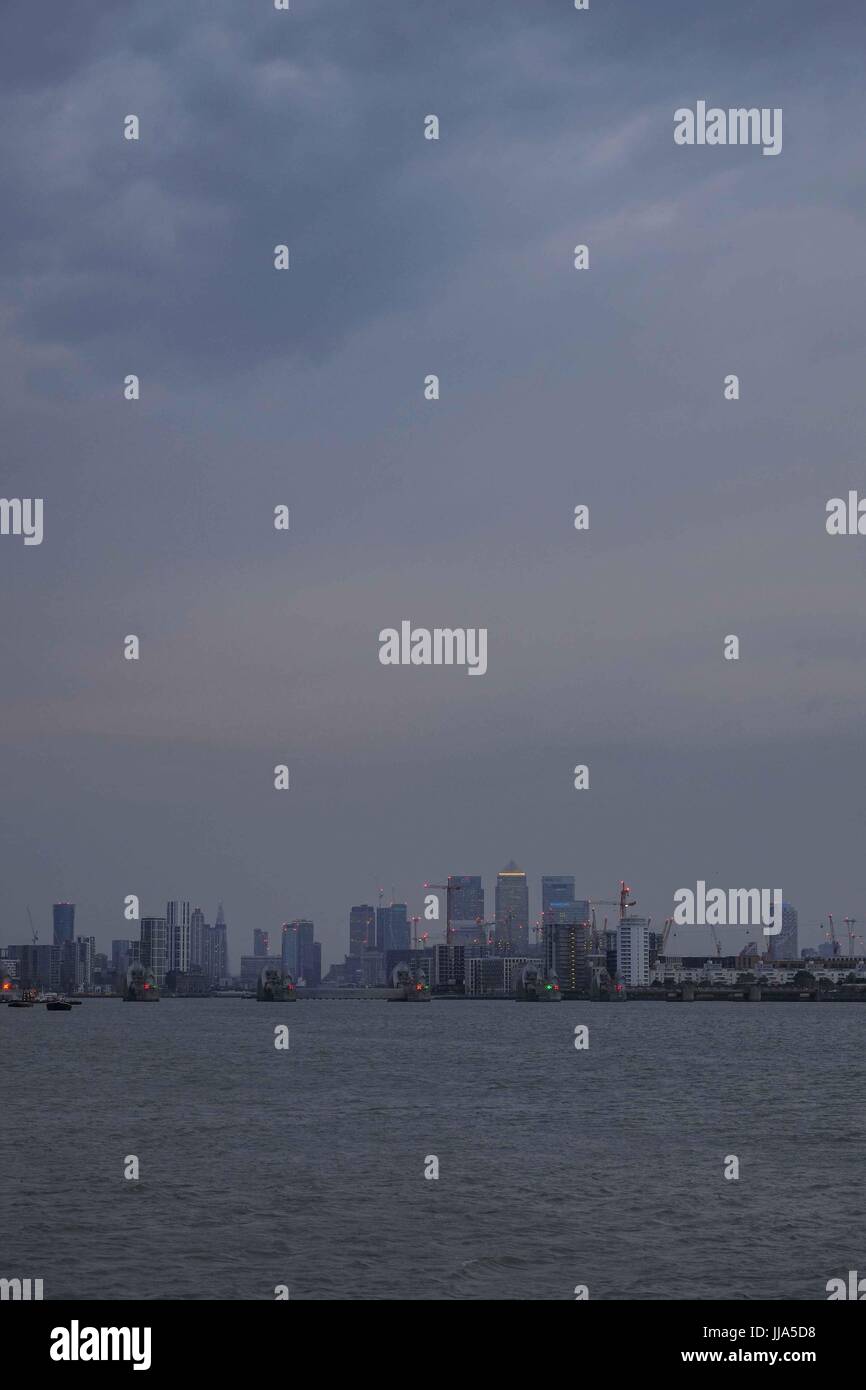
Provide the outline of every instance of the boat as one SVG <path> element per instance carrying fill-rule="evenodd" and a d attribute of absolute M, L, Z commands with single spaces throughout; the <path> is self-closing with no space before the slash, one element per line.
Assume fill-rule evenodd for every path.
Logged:
<path fill-rule="evenodd" d="M 21 993 L 20 997 L 16 999 L 12 999 L 8 1001 L 8 1006 L 12 1008 L 29 1008 L 35 1005 L 38 992 L 34 989 L 23 989 Z"/>
<path fill-rule="evenodd" d="M 72 1003 L 61 998 L 54 998 L 46 1000 L 46 1007 L 47 1011 L 71 1011 Z"/>

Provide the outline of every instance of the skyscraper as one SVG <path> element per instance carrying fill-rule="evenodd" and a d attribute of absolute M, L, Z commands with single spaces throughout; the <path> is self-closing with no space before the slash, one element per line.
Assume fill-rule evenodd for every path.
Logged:
<path fill-rule="evenodd" d="M 512 859 L 497 876 L 495 898 L 496 942 L 510 950 L 525 950 L 529 940 L 529 922 L 528 887 L 526 875 Z"/>
<path fill-rule="evenodd" d="M 574 902 L 575 890 L 575 880 L 573 875 L 549 876 L 542 876 L 542 922 L 546 923 L 551 920 L 548 914 L 552 904 L 562 905 Z"/>
<path fill-rule="evenodd" d="M 350 910 L 349 933 L 349 956 L 359 957 L 364 948 L 373 948 L 375 944 L 375 931 L 376 925 L 375 910 L 372 905 L 365 904 L 352 906 Z"/>
<path fill-rule="evenodd" d="M 772 960 L 795 960 L 799 959 L 798 944 L 798 912 L 790 903 L 782 902 L 782 931 L 777 935 L 764 938 L 770 942 L 768 957 Z"/>
<path fill-rule="evenodd" d="M 254 929 L 253 934 L 253 955 L 256 957 L 266 957 L 270 955 L 269 940 L 269 933 L 260 929 Z"/>
<path fill-rule="evenodd" d="M 75 904 L 66 902 L 53 904 L 53 934 L 54 944 L 59 946 L 66 942 L 74 942 L 75 934 L 74 930 L 75 912 Z"/>
<path fill-rule="evenodd" d="M 206 923 L 202 909 L 197 906 L 192 912 L 190 918 L 190 971 L 203 970 L 204 966 L 204 935 Z"/>
<path fill-rule="evenodd" d="M 376 947 L 380 952 L 395 949 L 408 949 L 410 945 L 410 932 L 407 905 L 403 903 L 393 903 L 388 906 L 378 908 L 376 912 Z"/>
<path fill-rule="evenodd" d="M 305 978 L 308 969 L 314 974 L 315 960 L 312 948 L 314 943 L 314 923 L 302 918 L 282 926 L 281 959 L 283 972 L 289 974 L 296 983 Z"/>
<path fill-rule="evenodd" d="M 450 915 L 452 923 L 483 921 L 485 905 L 483 884 L 481 876 L 448 875 L 448 886 L 450 893 Z"/>
<path fill-rule="evenodd" d="M 152 971 L 157 988 L 164 987 L 167 968 L 167 926 L 166 919 L 149 917 L 141 919 L 141 940 L 140 955 L 141 963 Z"/>
<path fill-rule="evenodd" d="M 166 922 L 167 933 L 166 940 L 166 970 L 188 973 L 190 966 L 190 906 L 189 901 L 171 900 L 167 903 Z"/>

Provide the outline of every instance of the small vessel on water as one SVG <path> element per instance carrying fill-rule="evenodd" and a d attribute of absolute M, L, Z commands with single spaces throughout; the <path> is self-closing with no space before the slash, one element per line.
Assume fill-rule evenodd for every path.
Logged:
<path fill-rule="evenodd" d="M 60 997 L 48 999 L 46 1002 L 46 1011 L 71 1011 L 72 1007 L 72 1003 Z"/>
<path fill-rule="evenodd" d="M 125 1002 L 159 1002 L 159 993 L 152 970 L 139 962 L 133 962 L 127 971 L 126 990 L 123 997 Z"/>
<path fill-rule="evenodd" d="M 296 1001 L 297 997 L 294 982 L 290 974 L 284 974 L 278 969 L 274 967 L 265 967 L 261 972 L 257 985 L 256 998 L 258 1002 L 283 1002 Z"/>
<path fill-rule="evenodd" d="M 11 1008 L 29 1008 L 35 1005 L 37 998 L 37 989 L 22 989 L 19 999 L 10 999 L 8 1006 Z"/>

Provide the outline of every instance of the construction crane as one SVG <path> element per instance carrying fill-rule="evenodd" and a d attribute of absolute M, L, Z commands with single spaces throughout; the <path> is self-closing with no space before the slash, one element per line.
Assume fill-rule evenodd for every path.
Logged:
<path fill-rule="evenodd" d="M 855 935 L 852 929 L 857 920 L 852 917 L 845 917 L 843 920 L 846 926 L 848 933 L 848 940 L 849 946 L 848 953 L 849 957 L 853 957 L 855 953 L 854 946 L 854 941 Z"/>
<path fill-rule="evenodd" d="M 592 925 L 594 930 L 596 925 L 595 918 L 595 907 L 602 905 L 619 906 L 620 920 L 625 917 L 625 908 L 636 906 L 636 900 L 629 900 L 628 896 L 632 890 L 622 879 L 620 885 L 620 894 L 618 900 L 609 900 L 593 899 L 589 900 L 592 913 Z"/>
<path fill-rule="evenodd" d="M 828 913 L 830 938 L 832 949 L 832 956 L 835 957 L 839 955 L 840 945 L 836 937 L 832 913 Z"/>

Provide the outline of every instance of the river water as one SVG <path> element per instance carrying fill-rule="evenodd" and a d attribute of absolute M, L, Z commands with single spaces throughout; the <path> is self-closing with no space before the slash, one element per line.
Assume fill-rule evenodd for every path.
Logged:
<path fill-rule="evenodd" d="M 68 1014 L 0 1008 L 0 1051 L 5 1097 L 0 1145 L 3 1241 L 0 1276 L 42 1278 L 46 1298 L 272 1299 L 283 1284 L 293 1299 L 572 1299 L 579 1284 L 595 1299 L 825 1299 L 827 1279 L 866 1268 L 864 1066 L 865 1010 L 853 1004 L 561 1003 L 547 1007 L 501 1002 L 437 1001 L 418 1004 L 164 1000 L 154 1006 L 90 999 Z M 274 1027 L 289 1025 L 289 1049 L 274 1048 Z M 589 1027 L 589 1048 L 574 1049 L 574 1028 Z M 139 1179 L 123 1177 L 131 1155 L 138 1159 Z M 739 1161 L 739 1179 L 725 1179 L 731 1155 Z"/>

